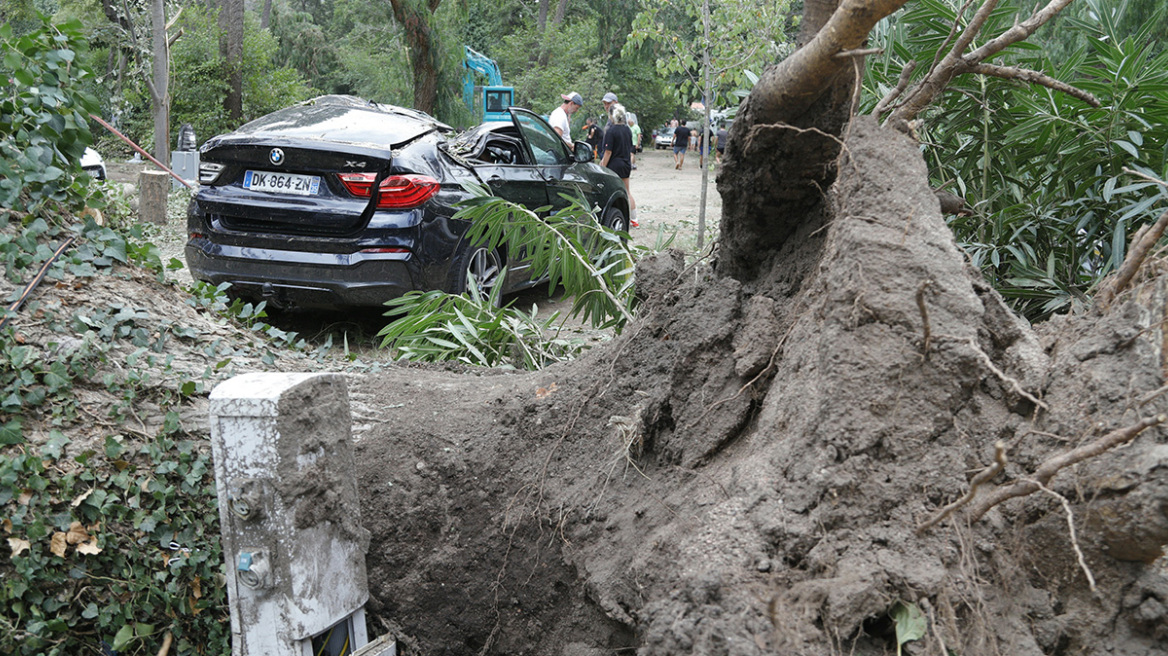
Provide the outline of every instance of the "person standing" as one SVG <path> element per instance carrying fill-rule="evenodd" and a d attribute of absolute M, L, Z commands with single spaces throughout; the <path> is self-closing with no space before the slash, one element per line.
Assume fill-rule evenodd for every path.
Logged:
<path fill-rule="evenodd" d="M 570 116 L 582 107 L 583 100 L 580 94 L 575 92 L 570 92 L 566 94 L 560 94 L 563 101 L 561 105 L 550 113 L 548 123 L 561 137 L 571 149 L 572 145 L 570 132 Z"/>
<path fill-rule="evenodd" d="M 616 94 L 610 91 L 603 96 L 602 101 L 605 109 L 606 121 L 602 129 L 606 131 L 613 122 L 611 115 L 612 109 L 618 102 L 618 98 Z"/>
<path fill-rule="evenodd" d="M 630 189 L 630 175 L 632 167 L 632 156 L 633 140 L 632 133 L 627 124 L 627 114 L 623 106 L 614 103 L 610 112 L 612 123 L 604 133 L 603 154 L 601 165 L 608 167 L 621 179 L 629 196 L 630 214 L 630 225 L 635 224 L 636 216 L 636 204 Z"/>
<path fill-rule="evenodd" d="M 681 170 L 683 166 L 686 153 L 689 145 L 691 134 L 691 130 L 686 127 L 686 121 L 681 119 L 678 126 L 675 130 L 673 136 L 673 152 L 675 160 L 675 169 Z"/>
<path fill-rule="evenodd" d="M 718 128 L 716 139 L 716 162 L 721 163 L 729 136 L 725 123 Z"/>
<path fill-rule="evenodd" d="M 600 127 L 598 126 L 594 117 L 586 117 L 583 129 L 586 142 L 591 146 L 596 157 L 602 157 L 603 153 L 601 152 L 602 138 Z"/>
<path fill-rule="evenodd" d="M 632 169 L 636 170 L 636 153 L 641 151 L 642 132 L 640 127 L 635 119 L 628 118 L 628 125 L 632 134 L 633 141 L 632 156 L 631 160 L 632 164 Z M 628 116 L 627 111 L 625 116 Z"/>

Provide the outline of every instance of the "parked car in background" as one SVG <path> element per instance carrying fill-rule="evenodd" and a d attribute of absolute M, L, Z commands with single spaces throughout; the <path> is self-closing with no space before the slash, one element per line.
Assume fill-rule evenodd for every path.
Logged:
<path fill-rule="evenodd" d="M 672 147 L 672 144 L 675 128 L 670 127 L 666 127 L 658 130 L 655 137 L 655 149 L 668 149 Z"/>
<path fill-rule="evenodd" d="M 103 180 L 107 179 L 107 173 L 105 163 L 101 155 L 94 149 L 90 147 L 86 147 L 81 160 L 81 167 L 94 178 L 99 180 Z"/>
<path fill-rule="evenodd" d="M 231 283 L 230 294 L 280 307 L 315 307 L 376 306 L 412 290 L 466 291 L 471 274 L 484 290 L 501 284 L 503 294 L 536 284 L 520 254 L 490 249 L 464 239 L 470 222 L 453 218 L 460 202 L 472 197 L 462 183 L 486 184 L 494 194 L 532 209 L 568 207 L 566 195 L 584 200 L 607 226 L 628 231 L 628 198 L 619 177 L 594 162 L 591 148 L 579 141 L 572 151 L 543 119 L 526 109 L 510 108 L 511 122 L 484 123 L 456 136 L 448 126 L 421 112 L 346 96 L 324 96 L 273 113 L 246 124 L 234 132 L 212 138 L 200 148 L 199 190 L 189 203 L 186 259 L 193 278 L 214 284 Z"/>

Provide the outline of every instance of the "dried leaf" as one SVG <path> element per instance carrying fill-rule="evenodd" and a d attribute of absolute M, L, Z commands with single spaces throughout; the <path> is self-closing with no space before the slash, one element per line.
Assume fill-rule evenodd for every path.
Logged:
<path fill-rule="evenodd" d="M 201 584 L 201 579 L 198 577 L 196 577 L 191 581 L 192 595 L 196 600 L 202 597 Z"/>
<path fill-rule="evenodd" d="M 22 490 L 21 494 L 17 498 L 18 503 L 22 505 L 28 505 L 31 500 L 33 496 L 33 490 Z"/>
<path fill-rule="evenodd" d="M 541 387 L 537 389 L 536 393 L 537 399 L 542 399 L 546 397 L 557 390 L 557 385 L 554 381 L 546 388 Z"/>
<path fill-rule="evenodd" d="M 80 495 L 72 501 L 71 506 L 72 507 L 76 508 L 82 503 L 95 491 L 91 489 Z"/>
<path fill-rule="evenodd" d="M 66 536 L 67 543 L 73 545 L 88 541 L 92 538 L 88 533 L 83 525 L 77 521 L 71 522 L 71 524 Z"/>
<path fill-rule="evenodd" d="M 77 552 L 84 555 L 95 555 L 101 552 L 102 550 L 97 544 L 96 538 L 94 538 L 89 541 L 82 543 L 76 547 Z"/>
<path fill-rule="evenodd" d="M 18 556 L 25 551 L 29 550 L 31 546 L 29 541 L 23 539 L 8 537 L 8 543 L 12 552 L 12 558 Z"/>
<path fill-rule="evenodd" d="M 13 526 L 11 519 L 5 518 L 2 520 L 0 520 L 0 528 L 3 528 L 4 532 L 11 533 Z"/>
<path fill-rule="evenodd" d="M 52 536 L 50 549 L 52 553 L 62 558 L 65 557 L 67 548 L 66 533 L 62 532 L 55 532 Z"/>

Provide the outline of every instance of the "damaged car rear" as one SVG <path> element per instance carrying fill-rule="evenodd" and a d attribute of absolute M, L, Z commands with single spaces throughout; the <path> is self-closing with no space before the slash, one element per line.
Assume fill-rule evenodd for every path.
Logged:
<path fill-rule="evenodd" d="M 461 202 L 471 197 L 463 183 L 489 186 L 493 194 L 531 209 L 567 207 L 575 197 L 596 209 L 602 223 L 619 230 L 628 230 L 628 198 L 618 177 L 593 161 L 592 149 L 581 141 L 571 150 L 541 118 L 526 110 L 512 108 L 513 123 L 486 123 L 455 137 L 450 127 L 421 112 L 344 96 L 325 96 L 275 112 L 208 141 L 201 147 L 200 188 L 189 205 L 186 259 L 193 278 L 215 284 L 230 283 L 230 294 L 248 300 L 264 300 L 276 307 L 335 308 L 380 305 L 413 289 L 465 293 L 469 275 L 486 291 L 499 284 L 505 294 L 536 284 L 519 255 L 472 244 L 465 237 L 470 222 L 453 218 Z"/>

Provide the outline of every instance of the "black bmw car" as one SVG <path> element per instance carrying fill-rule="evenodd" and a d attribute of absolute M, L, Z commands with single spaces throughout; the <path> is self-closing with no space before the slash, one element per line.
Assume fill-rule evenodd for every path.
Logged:
<path fill-rule="evenodd" d="M 231 294 L 281 307 L 330 308 L 379 305 L 410 290 L 466 291 L 468 272 L 485 288 L 502 285 L 504 294 L 535 284 L 525 263 L 515 254 L 491 250 L 463 239 L 470 222 L 453 218 L 459 202 L 469 197 L 464 181 L 487 185 L 495 195 L 533 209 L 570 205 L 566 196 L 584 199 L 606 226 L 628 231 L 628 199 L 620 178 L 595 162 L 591 147 L 580 141 L 571 150 L 543 119 L 529 111 L 512 107 L 513 123 L 485 123 L 456 136 L 450 127 L 421 112 L 344 96 L 325 96 L 278 111 L 208 141 L 201 147 L 200 188 L 189 205 L 186 259 L 193 278 L 214 284 L 231 283 Z"/>

